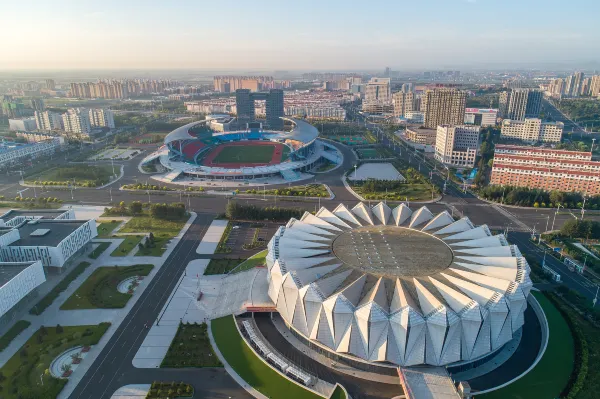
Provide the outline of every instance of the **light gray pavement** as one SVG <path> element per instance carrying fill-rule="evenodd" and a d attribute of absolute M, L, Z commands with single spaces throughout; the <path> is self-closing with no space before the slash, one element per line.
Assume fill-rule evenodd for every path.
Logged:
<path fill-rule="evenodd" d="M 214 254 L 217 248 L 219 242 L 228 224 L 228 220 L 214 220 L 205 235 L 198 247 L 196 252 L 199 254 Z"/>
<path fill-rule="evenodd" d="M 145 399 L 150 389 L 151 385 L 149 384 L 131 384 L 122 387 L 115 391 L 111 398 L 112 399 Z"/>

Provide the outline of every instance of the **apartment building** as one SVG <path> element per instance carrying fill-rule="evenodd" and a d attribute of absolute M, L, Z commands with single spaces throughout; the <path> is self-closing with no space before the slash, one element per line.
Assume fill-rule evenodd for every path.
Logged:
<path fill-rule="evenodd" d="M 90 125 L 94 127 L 107 127 L 112 129 L 115 128 L 114 117 L 114 112 L 108 109 L 96 108 L 98 109 L 90 109 L 89 112 Z"/>
<path fill-rule="evenodd" d="M 89 111 L 85 109 L 81 108 L 72 108 L 62 115 L 64 130 L 68 133 L 80 134 L 87 135 L 91 132 L 91 125 Z"/>
<path fill-rule="evenodd" d="M 571 191 L 580 192 L 589 195 L 600 195 L 600 162 L 590 160 L 592 153 L 527 147 L 511 146 L 496 146 L 490 184 L 496 185 L 526 187 L 546 190 Z"/>
<path fill-rule="evenodd" d="M 523 120 L 526 118 L 538 118 L 541 111 L 542 92 L 534 89 L 512 89 L 511 91 L 501 93 L 499 105 L 500 116 L 507 119 L 516 120 Z"/>
<path fill-rule="evenodd" d="M 514 139 L 530 143 L 542 142 L 547 143 L 559 143 L 561 142 L 564 125 L 562 122 L 544 122 L 540 119 L 536 118 L 527 118 L 523 121 L 506 119 L 502 122 L 501 131 L 501 137 L 505 138 Z"/>
<path fill-rule="evenodd" d="M 464 122 L 466 99 L 466 92 L 450 88 L 438 88 L 431 90 L 427 90 L 421 99 L 421 110 L 424 111 L 424 125 L 429 128 L 435 129 L 440 125 L 462 125 Z"/>
<path fill-rule="evenodd" d="M 449 125 L 445 124 L 437 127 L 435 147 L 435 158 L 439 161 L 450 166 L 471 168 L 475 166 L 475 162 L 478 152 L 479 144 L 480 126 L 456 125 Z"/>
<path fill-rule="evenodd" d="M 253 92 L 275 88 L 275 83 L 272 76 L 215 76 L 213 80 L 214 86 L 214 90 L 217 92 L 232 93 L 239 89 L 247 89 Z"/>
<path fill-rule="evenodd" d="M 33 114 L 37 125 L 37 129 L 43 131 L 60 130 L 64 130 L 63 120 L 61 114 L 49 111 L 45 111 L 41 112 L 37 111 Z"/>
<path fill-rule="evenodd" d="M 409 91 L 408 92 L 400 91 L 402 92 L 397 92 L 392 95 L 392 99 L 394 114 L 395 118 L 402 118 L 406 117 L 406 114 L 415 110 L 414 105 L 414 93 Z"/>

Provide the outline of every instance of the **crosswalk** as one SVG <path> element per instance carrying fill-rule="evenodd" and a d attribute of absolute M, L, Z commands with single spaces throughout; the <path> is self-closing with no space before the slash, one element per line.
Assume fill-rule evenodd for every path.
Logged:
<path fill-rule="evenodd" d="M 506 209 L 498 205 L 491 205 L 492 207 L 493 208 L 501 214 L 509 219 L 516 225 L 519 230 L 526 231 L 532 231 L 532 229 L 520 220 L 519 221 L 518 217 L 513 214 Z"/>

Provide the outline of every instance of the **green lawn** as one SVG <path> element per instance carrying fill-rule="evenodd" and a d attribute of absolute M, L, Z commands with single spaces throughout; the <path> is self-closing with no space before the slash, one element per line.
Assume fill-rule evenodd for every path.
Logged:
<path fill-rule="evenodd" d="M 234 273 L 237 273 L 251 269 L 258 266 L 262 266 L 266 265 L 266 255 L 268 254 L 268 250 L 266 249 L 249 258 L 245 261 L 240 264 L 234 271 Z"/>
<path fill-rule="evenodd" d="M 206 323 L 198 324 L 180 323 L 176 334 L 161 364 L 161 368 L 169 368 L 173 367 L 177 368 L 190 367 L 223 367 L 215 354 L 210 343 L 208 336 Z"/>
<path fill-rule="evenodd" d="M 69 286 L 71 282 L 75 280 L 80 274 L 84 272 L 87 267 L 91 264 L 87 262 L 82 262 L 72 270 L 71 270 L 67 276 L 62 280 L 45 296 L 28 312 L 31 314 L 36 315 L 40 315 L 46 308 L 50 306 L 53 302 L 59 295 L 62 292 Z"/>
<path fill-rule="evenodd" d="M 24 320 L 19 320 L 3 335 L 0 338 L 0 352 L 7 348 L 13 340 L 15 338 L 32 324 L 28 321 Z"/>
<path fill-rule="evenodd" d="M 243 262 L 243 259 L 211 259 L 204 272 L 204 275 L 208 275 L 223 274 L 227 273 L 232 270 L 241 263 Z"/>
<path fill-rule="evenodd" d="M 246 344 L 236 328 L 233 316 L 226 316 L 221 318 L 212 320 L 211 324 L 212 332 L 216 343 L 221 353 L 229 364 L 241 378 L 258 391 L 270 398 L 318 399 L 322 397 L 304 389 L 280 375 L 272 369 L 261 360 L 255 354 Z"/>
<path fill-rule="evenodd" d="M 93 259 L 97 259 L 111 244 L 110 242 L 101 242 L 89 255 L 89 257 Z"/>
<path fill-rule="evenodd" d="M 132 296 L 131 294 L 124 294 L 117 291 L 117 287 L 120 282 L 129 277 L 136 276 L 147 276 L 153 268 L 153 265 L 146 264 L 144 265 L 122 266 L 118 267 L 106 266 L 97 268 L 88 278 L 60 307 L 61 310 L 90 309 L 103 308 L 107 309 L 114 308 L 123 308 Z"/>
<path fill-rule="evenodd" d="M 97 225 L 98 237 L 99 238 L 111 238 L 112 236 L 111 234 L 114 229 L 122 222 L 120 221 L 113 221 L 109 222 L 101 222 L 101 224 Z"/>
<path fill-rule="evenodd" d="M 190 216 L 187 216 L 180 220 L 170 220 L 154 218 L 150 216 L 134 216 L 119 232 L 128 233 L 153 233 L 155 240 L 155 246 L 152 248 L 146 248 L 135 254 L 138 256 L 162 256 L 166 249 L 166 244 L 181 231 Z"/>
<path fill-rule="evenodd" d="M 335 390 L 332 393 L 330 397 L 330 399 L 346 399 L 347 397 L 345 393 L 340 386 L 336 386 Z"/>
<path fill-rule="evenodd" d="M 34 184 L 49 185 L 68 185 L 73 183 L 77 186 L 86 187 L 95 187 L 100 186 L 109 182 L 112 175 L 112 167 L 109 165 L 81 165 L 77 166 L 65 166 L 48 169 L 40 173 L 27 178 L 26 182 Z"/>
<path fill-rule="evenodd" d="M 42 327 L 30 338 L 18 352 L 14 354 L 0 370 L 4 377 L 0 384 L 3 399 L 38 398 L 56 398 L 67 382 L 67 379 L 57 379 L 45 373 L 56 356 L 68 349 L 78 345 L 86 346 L 95 345 L 110 326 L 110 323 L 101 323 L 97 325 L 91 325 L 56 327 Z"/>
<path fill-rule="evenodd" d="M 230 146 L 224 147 L 214 159 L 213 163 L 221 164 L 228 163 L 269 163 L 271 162 L 275 147 L 274 145 L 249 145 L 247 146 Z"/>
<path fill-rule="evenodd" d="M 387 192 L 387 199 L 386 196 L 386 192 L 364 193 L 361 187 L 349 180 L 349 183 L 354 191 L 366 199 L 381 200 L 385 199 L 390 200 L 404 201 L 408 197 L 408 201 L 428 200 L 432 200 L 431 187 L 429 184 L 419 183 L 409 183 L 401 185 L 400 188 Z M 434 193 L 434 197 L 438 194 Z"/>
<path fill-rule="evenodd" d="M 371 148 L 365 148 L 357 149 L 356 151 L 361 159 L 366 159 L 394 157 L 394 154 L 386 148 L 378 147 Z"/>
<path fill-rule="evenodd" d="M 143 235 L 128 235 L 126 236 L 120 236 L 117 238 L 124 238 L 120 245 L 112 252 L 110 256 L 117 257 L 124 257 L 128 255 L 134 247 L 136 247 L 138 243 L 143 239 Z"/>
<path fill-rule="evenodd" d="M 294 186 L 277 189 L 269 189 L 265 190 L 259 189 L 252 189 L 246 190 L 246 193 L 251 194 L 262 195 L 260 194 L 268 195 L 291 196 L 323 197 L 329 197 L 329 193 L 323 184 L 306 184 L 308 185 Z"/>
<path fill-rule="evenodd" d="M 505 388 L 480 396 L 483 399 L 548 399 L 557 398 L 566 385 L 572 371 L 574 358 L 573 338 L 566 322 L 554 305 L 542 294 L 538 292 L 532 292 L 542 307 L 548 321 L 550 333 L 548 345 L 542 358 L 535 368 L 522 378 Z"/>

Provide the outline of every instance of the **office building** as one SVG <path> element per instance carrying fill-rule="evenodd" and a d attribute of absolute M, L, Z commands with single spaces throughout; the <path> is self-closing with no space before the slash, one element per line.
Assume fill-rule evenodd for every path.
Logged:
<path fill-rule="evenodd" d="M 502 122 L 501 131 L 501 137 L 531 143 L 541 142 L 548 143 L 560 143 L 562 136 L 564 125 L 562 122 L 544 122 L 540 119 L 536 118 L 527 118 L 523 121 L 519 121 L 506 119 Z"/>
<path fill-rule="evenodd" d="M 41 156 L 49 156 L 60 150 L 65 140 L 61 137 L 53 137 L 53 138 L 29 144 L 25 144 L 5 142 L 0 142 L 0 169 L 10 167 L 21 164 Z"/>
<path fill-rule="evenodd" d="M 43 131 L 60 130 L 64 130 L 63 120 L 61 114 L 49 111 L 35 111 L 34 116 L 37 125 L 37 129 Z"/>
<path fill-rule="evenodd" d="M 496 145 L 490 183 L 494 185 L 524 187 L 540 189 L 548 191 L 554 190 L 572 192 L 580 192 L 586 195 L 600 195 L 600 162 L 592 161 L 592 152 L 584 152 L 560 150 L 522 146 Z"/>
<path fill-rule="evenodd" d="M 498 109 L 490 109 L 470 108 L 466 108 L 465 111 L 464 124 L 475 125 L 484 127 L 491 126 L 495 126 L 497 121 Z"/>
<path fill-rule="evenodd" d="M 275 83 L 272 76 L 215 76 L 213 80 L 214 82 L 214 90 L 217 92 L 222 92 L 226 93 L 235 92 L 239 89 L 246 89 L 255 92 L 264 90 L 275 89 Z"/>
<path fill-rule="evenodd" d="M 471 168 L 475 166 L 475 162 L 479 146 L 480 126 L 454 125 L 441 125 L 437 127 L 435 149 L 435 157 L 438 161 L 450 166 Z"/>
<path fill-rule="evenodd" d="M 411 92 L 401 92 L 393 93 L 392 100 L 393 104 L 394 116 L 398 118 L 405 118 L 407 113 L 414 111 L 414 94 Z"/>
<path fill-rule="evenodd" d="M 431 129 L 421 126 L 410 126 L 405 129 L 404 137 L 409 141 L 416 144 L 431 145 L 436 145 L 437 129 Z"/>
<path fill-rule="evenodd" d="M 107 127 L 112 129 L 115 128 L 114 115 L 113 111 L 108 109 L 97 108 L 95 109 L 89 109 L 89 115 L 90 125 L 93 127 Z"/>
<path fill-rule="evenodd" d="M 236 107 L 238 120 L 243 123 L 255 120 L 255 100 L 265 100 L 266 123 L 270 129 L 283 129 L 283 120 L 280 118 L 284 116 L 284 99 L 283 90 L 279 89 L 272 89 L 267 93 L 254 93 L 249 89 L 238 89 L 236 92 Z"/>
<path fill-rule="evenodd" d="M 427 90 L 421 99 L 422 103 L 422 109 L 424 112 L 424 126 L 435 129 L 440 125 L 463 125 L 464 119 L 466 100 L 466 92 L 450 88 L 437 88 L 432 90 Z"/>
<path fill-rule="evenodd" d="M 512 89 L 511 91 L 501 93 L 499 109 L 502 118 L 521 121 L 527 118 L 538 118 L 541 111 L 542 92 L 534 89 Z"/>
<path fill-rule="evenodd" d="M 35 118 L 21 118 L 17 119 L 9 119 L 9 131 L 15 131 L 28 132 L 36 130 L 37 126 Z"/>
<path fill-rule="evenodd" d="M 63 123 L 65 132 L 69 133 L 87 135 L 91 132 L 91 128 L 90 115 L 88 109 L 78 108 L 72 108 L 62 115 Z"/>
<path fill-rule="evenodd" d="M 365 96 L 363 102 L 363 111 L 370 113 L 381 113 L 386 111 L 379 112 L 383 107 L 392 105 L 392 98 L 390 88 L 390 78 L 377 78 L 373 77 L 365 86 Z"/>

